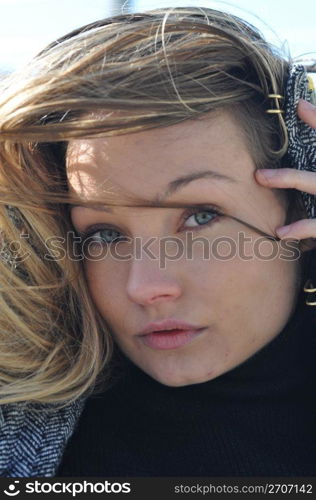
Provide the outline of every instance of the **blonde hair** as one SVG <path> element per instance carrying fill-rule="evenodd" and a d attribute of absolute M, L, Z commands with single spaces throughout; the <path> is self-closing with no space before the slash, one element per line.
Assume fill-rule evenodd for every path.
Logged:
<path fill-rule="evenodd" d="M 77 137 L 95 137 L 132 133 L 151 128 L 166 126 L 190 119 L 194 119 L 214 110 L 226 107 L 238 117 L 257 167 L 278 165 L 287 148 L 287 137 L 282 115 L 267 115 L 266 108 L 279 105 L 278 100 L 272 101 L 267 94 L 282 94 L 289 64 L 276 50 L 266 43 L 258 31 L 247 23 L 231 15 L 207 8 L 187 7 L 157 9 L 141 13 L 119 15 L 90 24 L 67 35 L 45 49 L 23 70 L 6 79 L 2 84 L 0 102 L 0 238 L 2 257 L 0 261 L 0 403 L 25 402 L 53 403 L 63 405 L 97 389 L 99 382 L 110 381 L 113 344 L 105 319 L 100 317 L 90 298 L 81 260 L 76 260 L 69 234 L 72 228 L 69 216 L 69 196 L 65 171 L 65 153 L 67 141 Z M 55 238 L 59 238 L 59 253 L 57 259 Z"/>

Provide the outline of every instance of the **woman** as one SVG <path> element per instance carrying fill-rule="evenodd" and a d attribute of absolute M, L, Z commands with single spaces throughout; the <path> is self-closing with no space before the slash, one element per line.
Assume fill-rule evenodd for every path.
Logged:
<path fill-rule="evenodd" d="M 1 267 L 2 413 L 0 469 L 3 476 L 222 476 L 314 475 L 316 464 L 314 331 L 315 310 L 305 303 L 303 287 L 313 304 L 313 260 L 315 172 L 315 142 L 316 114 L 304 68 L 294 66 L 269 46 L 252 26 L 233 16 L 215 10 L 186 7 L 115 16 L 76 30 L 45 49 L 24 72 L 7 80 L 2 91 L 0 132 L 1 142 L 1 220 L 3 247 Z"/>

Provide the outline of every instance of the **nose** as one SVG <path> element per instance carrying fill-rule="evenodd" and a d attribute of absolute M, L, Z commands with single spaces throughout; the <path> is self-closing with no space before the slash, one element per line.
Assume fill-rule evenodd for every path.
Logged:
<path fill-rule="evenodd" d="M 159 260 L 151 262 L 148 256 L 146 259 L 134 260 L 131 263 L 127 285 L 127 295 L 132 301 L 141 305 L 150 305 L 168 301 L 172 301 L 178 298 L 182 293 L 180 284 L 174 273 L 173 276 L 167 268 L 162 269 L 159 265 Z"/>

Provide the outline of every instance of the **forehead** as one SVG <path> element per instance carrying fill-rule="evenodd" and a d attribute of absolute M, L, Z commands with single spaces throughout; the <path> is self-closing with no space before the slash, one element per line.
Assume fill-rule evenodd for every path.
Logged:
<path fill-rule="evenodd" d="M 205 115 L 201 119 L 187 120 L 175 125 L 147 130 L 131 134 L 92 139 L 77 139 L 69 142 L 67 154 L 67 174 L 70 189 L 83 199 L 95 199 L 108 196 L 109 192 L 122 193 L 127 192 L 133 195 L 153 199 L 163 192 L 166 186 L 174 179 L 184 175 L 197 173 L 208 169 L 240 180 L 246 180 L 254 169 L 254 165 L 247 148 L 242 129 L 229 112 L 222 111 Z"/>

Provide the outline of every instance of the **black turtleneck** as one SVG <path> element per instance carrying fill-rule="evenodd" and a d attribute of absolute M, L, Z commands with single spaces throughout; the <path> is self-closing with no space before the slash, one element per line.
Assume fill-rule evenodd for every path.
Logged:
<path fill-rule="evenodd" d="M 158 476 L 316 476 L 316 393 L 314 387 L 316 380 L 316 307 L 305 306 L 304 299 L 300 296 L 296 309 L 281 333 L 250 358 L 235 368 L 210 381 L 182 387 L 170 387 L 157 382 L 122 355 L 122 375 L 111 388 L 88 399 L 75 432 L 68 443 L 56 476 L 101 476 L 105 477 Z"/>

